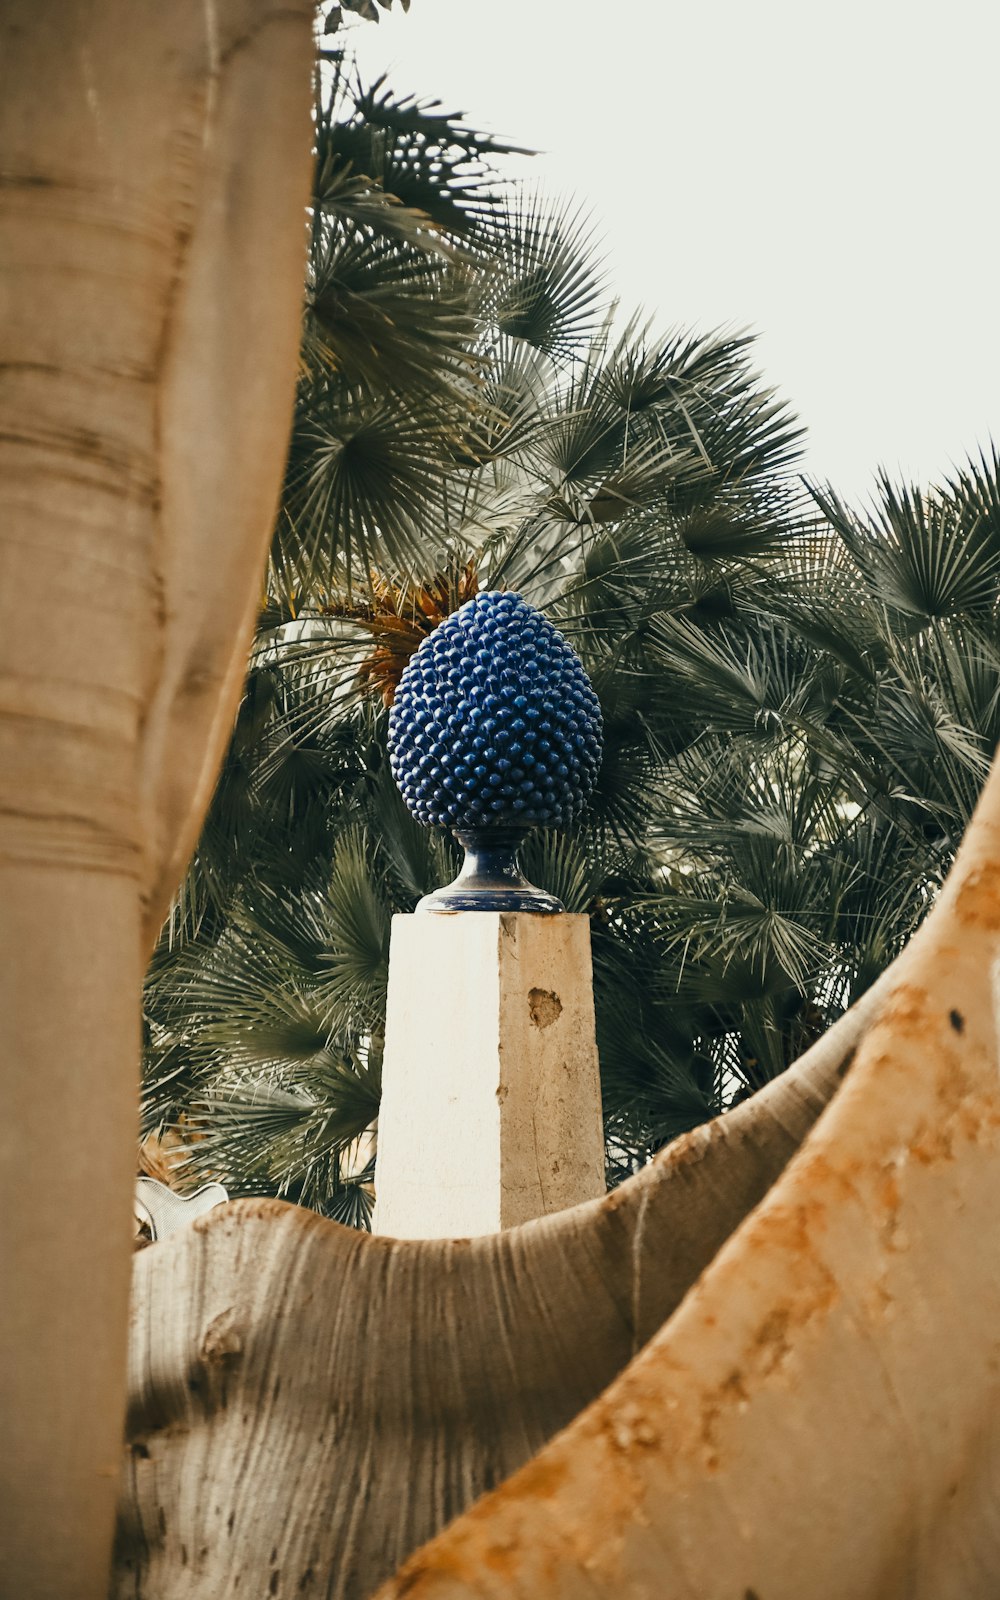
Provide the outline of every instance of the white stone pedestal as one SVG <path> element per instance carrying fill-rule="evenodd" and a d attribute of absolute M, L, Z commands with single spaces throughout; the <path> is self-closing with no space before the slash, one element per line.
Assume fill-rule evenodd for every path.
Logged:
<path fill-rule="evenodd" d="M 605 1193 L 602 1114 L 594 1021 L 589 923 L 586 915 L 462 912 L 400 915 L 393 918 L 381 1112 L 379 1120 L 374 1231 L 409 1238 L 460 1237 L 491 1233 Z"/>

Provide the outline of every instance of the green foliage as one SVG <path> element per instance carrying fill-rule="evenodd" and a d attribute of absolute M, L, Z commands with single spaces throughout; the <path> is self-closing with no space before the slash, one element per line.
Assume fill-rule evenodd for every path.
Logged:
<path fill-rule="evenodd" d="M 191 1176 L 217 1175 L 236 1192 L 284 1194 L 356 1225 L 367 1219 L 381 1058 L 390 919 L 455 872 L 454 842 L 412 822 L 392 784 L 385 757 L 386 715 L 369 662 L 372 640 L 418 639 L 460 572 L 542 604 L 578 647 L 603 702 L 607 751 L 589 819 L 575 835 L 534 834 L 523 855 L 529 876 L 591 919 L 610 1178 L 616 1182 L 674 1136 L 725 1110 L 783 1070 L 884 969 L 926 912 L 947 869 L 1000 735 L 1000 461 L 974 461 L 929 493 L 881 478 L 873 506 L 859 514 L 826 489 L 807 494 L 794 474 L 800 428 L 755 372 L 747 336 L 613 332 L 586 227 L 532 199 L 507 206 L 488 166 L 497 146 L 436 109 L 348 85 L 342 62 L 320 111 L 302 376 L 285 492 L 246 689 L 204 834 L 147 978 L 144 1122 L 184 1129 Z"/>

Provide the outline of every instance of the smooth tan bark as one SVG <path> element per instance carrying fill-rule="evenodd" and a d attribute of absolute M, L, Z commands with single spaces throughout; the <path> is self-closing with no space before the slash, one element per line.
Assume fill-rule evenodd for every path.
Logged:
<path fill-rule="evenodd" d="M 278 1203 L 227 1206 L 136 1262 L 129 1452 L 120 1526 L 116 1595 L 213 1600 L 242 1592 L 362 1597 L 431 1530 L 444 1529 L 378 1592 L 382 1600 L 668 1597 L 751 1600 L 984 1600 L 1000 1588 L 1000 1261 L 994 1244 L 1000 1195 L 1000 1114 L 993 992 L 1000 935 L 1000 776 L 994 775 L 949 884 L 929 922 L 878 986 L 790 1071 L 747 1105 L 670 1147 L 650 1168 L 607 1198 L 490 1238 L 460 1242 L 370 1240 Z"/>
<path fill-rule="evenodd" d="M 157 5 L 124 0 L 9 0 L 0 18 L 0 938 L 0 1008 L 5 1028 L 5 1116 L 0 1138 L 0 1589 L 23 1600 L 104 1596 L 123 1405 L 141 973 L 145 957 L 197 829 L 231 718 L 283 461 L 296 359 L 309 162 L 310 7 L 245 0 Z"/>

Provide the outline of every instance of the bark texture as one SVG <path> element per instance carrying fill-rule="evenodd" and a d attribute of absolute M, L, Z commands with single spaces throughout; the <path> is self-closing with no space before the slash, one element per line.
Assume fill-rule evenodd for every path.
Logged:
<path fill-rule="evenodd" d="M 282 1202 L 237 1202 L 135 1259 L 127 1460 L 120 1517 L 115 1595 L 159 1600 L 298 1593 L 361 1599 L 425 1539 L 523 1464 L 605 1388 L 663 1323 L 747 1211 L 764 1196 L 836 1087 L 860 1018 L 843 1020 L 799 1069 L 726 1118 L 678 1141 L 634 1181 L 607 1197 L 501 1234 L 459 1241 L 401 1241 L 355 1233 Z"/>
<path fill-rule="evenodd" d="M 928 923 L 877 987 L 784 1077 L 726 1118 L 675 1143 L 647 1170 L 609 1197 L 492 1237 L 458 1242 L 373 1240 L 275 1202 L 226 1206 L 136 1260 L 129 1435 L 115 1595 L 172 1600 L 261 1594 L 362 1597 L 402 1559 L 379 1600 L 803 1600 L 986 1600 L 1000 1590 L 1000 1261 L 995 1243 L 1000 1194 L 1000 1117 L 994 987 L 1000 938 L 1000 776 L 994 773 L 948 886 Z"/>
<path fill-rule="evenodd" d="M 141 971 L 195 836 L 234 708 L 283 461 L 294 381 L 310 152 L 310 7 L 301 0 L 178 0 L 169 7 L 126 0 L 8 0 L 0 19 L 0 1005 L 5 1027 L 5 1115 L 0 1144 L 3 1289 L 0 1306 L 0 1590 L 21 1600 L 104 1596 L 123 1410 Z"/>

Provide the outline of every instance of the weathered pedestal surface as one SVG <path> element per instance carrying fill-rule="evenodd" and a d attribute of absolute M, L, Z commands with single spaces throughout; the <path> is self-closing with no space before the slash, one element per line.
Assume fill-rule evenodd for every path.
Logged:
<path fill-rule="evenodd" d="M 585 915 L 467 912 L 395 916 L 393 922 L 376 1182 L 375 1232 L 401 1238 L 463 1237 L 498 1231 L 601 1195 L 605 1189 L 603 1128 L 594 1020 L 589 922 Z"/>

